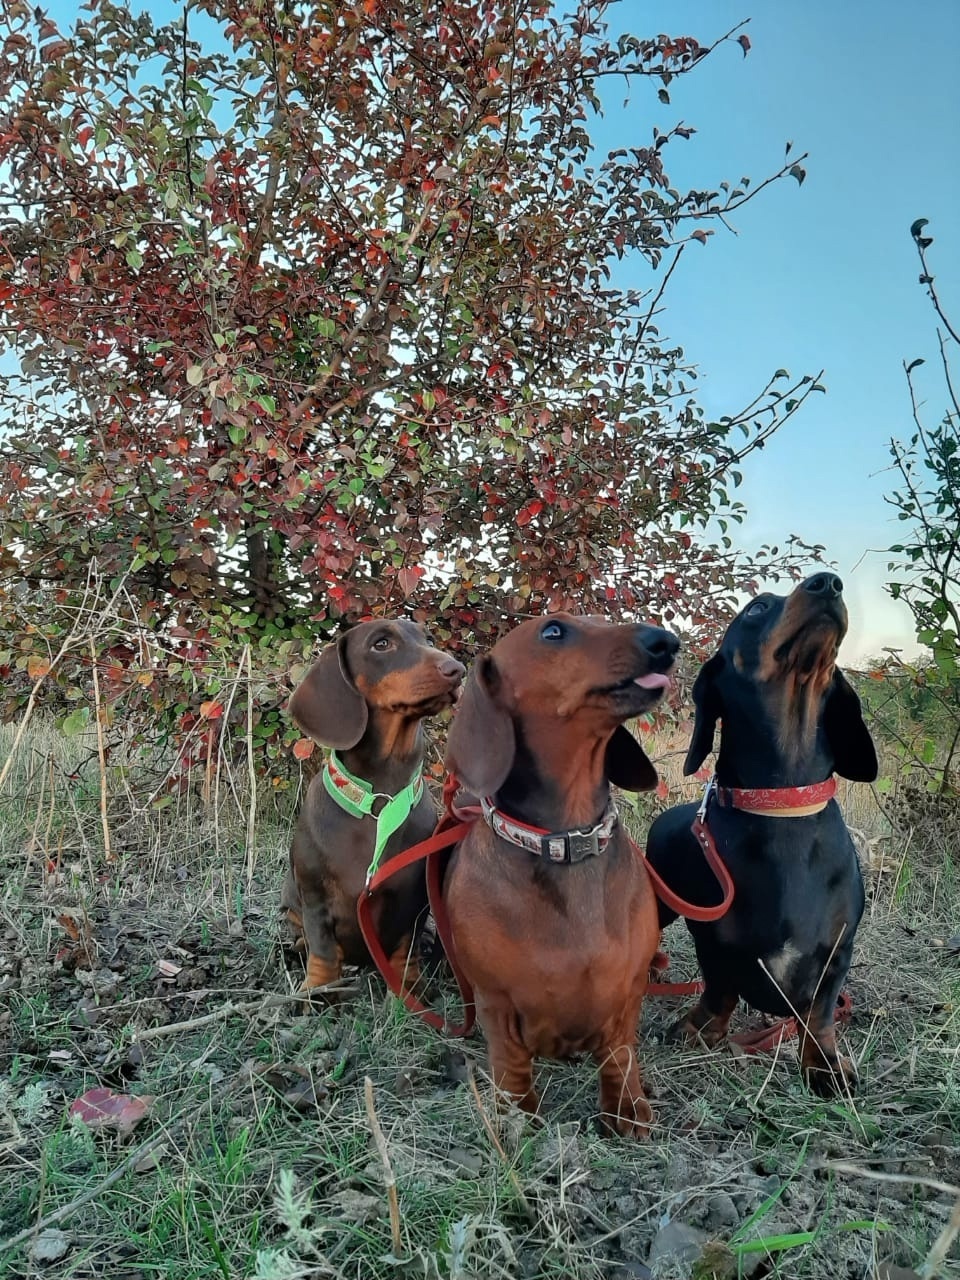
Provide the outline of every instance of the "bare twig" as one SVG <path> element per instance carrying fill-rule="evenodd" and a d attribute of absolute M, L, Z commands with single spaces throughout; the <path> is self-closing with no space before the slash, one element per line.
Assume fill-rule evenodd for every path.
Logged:
<path fill-rule="evenodd" d="M 92 635 L 89 640 L 94 698 L 94 715 L 96 731 L 100 781 L 100 815 L 104 846 L 105 859 L 108 864 L 113 861 L 111 838 L 107 812 L 108 794 L 105 747 L 96 648 Z"/>
<path fill-rule="evenodd" d="M 364 1080 L 364 1096 L 367 1115 L 371 1131 L 384 1171 L 384 1183 L 387 1194 L 394 1257 L 399 1259 L 402 1255 L 401 1223 L 395 1175 L 393 1171 L 386 1142 L 375 1108 L 372 1079 L 368 1075 Z"/>
<path fill-rule="evenodd" d="M 247 673 L 247 708 L 246 747 L 249 787 L 246 834 L 246 874 L 248 891 L 251 885 L 256 861 L 256 837 L 257 777 L 253 745 L 253 682 L 251 646 L 246 644 L 243 657 L 246 661 Z"/>
<path fill-rule="evenodd" d="M 207 1026 L 232 1016 L 250 1016 L 288 1003 L 303 1002 L 306 997 L 304 992 L 289 993 L 273 993 L 258 1000 L 237 1003 L 229 1000 L 216 1011 L 178 1022 L 134 1030 L 132 1038 L 136 1043 L 148 1039 L 157 1039 Z M 341 992 L 351 990 L 355 985 L 351 979 L 341 979 L 312 989 L 310 995 L 336 991 Z"/>
<path fill-rule="evenodd" d="M 889 1183 L 921 1185 L 936 1191 L 960 1197 L 960 1187 L 955 1185 L 917 1175 L 885 1173 L 843 1161 L 828 1160 L 823 1162 L 822 1167 L 831 1169 L 837 1172 Z"/>
<path fill-rule="evenodd" d="M 137 1147 L 129 1156 L 104 1179 L 69 1203 L 40 1218 L 37 1222 L 0 1244 L 0 1254 L 4 1254 L 28 1241 L 47 1228 L 72 1216 L 79 1210 L 96 1199 L 130 1172 L 140 1161 L 160 1147 L 169 1139 L 169 1131 L 165 1131 Z"/>
<path fill-rule="evenodd" d="M 923 1280 L 933 1280 L 941 1274 L 948 1250 L 960 1231 L 960 1196 L 954 1205 L 947 1223 L 931 1248 L 919 1272 Z"/>

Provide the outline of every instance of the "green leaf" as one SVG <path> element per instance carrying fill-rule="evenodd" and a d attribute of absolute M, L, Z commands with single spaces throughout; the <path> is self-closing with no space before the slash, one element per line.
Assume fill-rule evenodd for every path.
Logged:
<path fill-rule="evenodd" d="M 61 723 L 60 728 L 64 735 L 68 737 L 75 736 L 84 730 L 90 718 L 90 709 L 88 705 L 83 705 L 67 715 Z"/>

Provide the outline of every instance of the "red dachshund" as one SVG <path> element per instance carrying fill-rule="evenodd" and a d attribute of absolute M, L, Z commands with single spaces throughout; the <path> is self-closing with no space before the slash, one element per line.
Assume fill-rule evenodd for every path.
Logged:
<path fill-rule="evenodd" d="M 296 827 L 281 901 L 296 929 L 304 935 L 308 955 L 304 991 L 337 980 L 344 963 L 368 963 L 370 959 L 356 921 L 356 904 L 375 854 L 383 862 L 432 833 L 437 816 L 421 777 L 424 743 L 421 721 L 455 702 L 465 670 L 459 662 L 429 645 L 421 628 L 407 620 L 362 622 L 325 649 L 291 697 L 290 714 L 315 741 L 334 750 L 321 772 L 312 780 Z M 417 977 L 414 941 L 426 914 L 427 897 L 422 863 L 398 873 L 377 896 L 374 924 L 396 967 L 412 986 Z"/>
<path fill-rule="evenodd" d="M 610 783 L 635 791 L 654 787 L 656 771 L 623 722 L 650 709 L 662 697 L 679 643 L 673 635 L 657 628 L 558 614 L 521 624 L 474 666 L 448 740 L 447 767 L 482 801 L 485 821 L 478 821 L 453 853 L 444 888 L 459 961 L 476 994 L 477 1015 L 488 1041 L 491 1071 L 497 1087 L 529 1112 L 539 1105 L 533 1082 L 533 1056 L 563 1058 L 586 1051 L 599 1065 L 601 1120 L 607 1128 L 630 1137 L 645 1136 L 652 1113 L 642 1091 L 636 1044 L 638 1019 L 651 962 L 658 945 L 657 907 L 645 868 L 623 831 L 610 797 Z"/>

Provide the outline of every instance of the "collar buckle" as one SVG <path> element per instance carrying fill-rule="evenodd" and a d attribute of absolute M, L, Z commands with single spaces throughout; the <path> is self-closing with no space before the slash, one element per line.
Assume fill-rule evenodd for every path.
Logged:
<path fill-rule="evenodd" d="M 701 801 L 696 815 L 696 819 L 699 823 L 705 824 L 709 805 L 711 798 L 717 787 L 716 775 L 714 774 L 705 785 Z"/>
<path fill-rule="evenodd" d="M 582 861 L 589 857 L 597 856 L 600 851 L 599 835 L 600 830 L 599 825 L 589 830 L 572 830 L 567 833 L 566 842 L 569 861 L 573 863 Z"/>

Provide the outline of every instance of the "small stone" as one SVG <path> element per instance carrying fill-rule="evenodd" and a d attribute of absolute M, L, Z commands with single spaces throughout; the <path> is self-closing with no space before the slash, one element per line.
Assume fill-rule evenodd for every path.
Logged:
<path fill-rule="evenodd" d="M 462 1173 L 470 1177 L 478 1177 L 483 1168 L 484 1160 L 480 1154 L 460 1147 L 451 1147 L 447 1154 L 447 1160 L 455 1168 Z"/>
<path fill-rule="evenodd" d="M 718 1192 L 710 1197 L 707 1204 L 707 1214 L 704 1226 L 714 1234 L 725 1234 L 737 1227 L 740 1221 L 740 1216 L 736 1206 L 730 1195 L 724 1192 Z"/>
<path fill-rule="evenodd" d="M 43 1265 L 57 1261 L 65 1255 L 69 1247 L 71 1238 L 68 1234 L 57 1229 L 46 1229 L 39 1234 L 32 1246 L 30 1252 L 31 1261 L 38 1265 Z"/>
<path fill-rule="evenodd" d="M 674 1219 L 661 1229 L 653 1240 L 647 1260 L 654 1275 L 664 1280 L 668 1277 L 672 1280 L 675 1275 L 688 1275 L 690 1266 L 701 1256 L 704 1247 L 710 1238 L 706 1232 Z"/>
<path fill-rule="evenodd" d="M 346 1188 L 332 1196 L 332 1202 L 340 1212 L 345 1219 L 359 1223 L 364 1223 L 378 1216 L 381 1209 L 381 1201 L 375 1197 L 360 1192 L 351 1188 Z"/>

